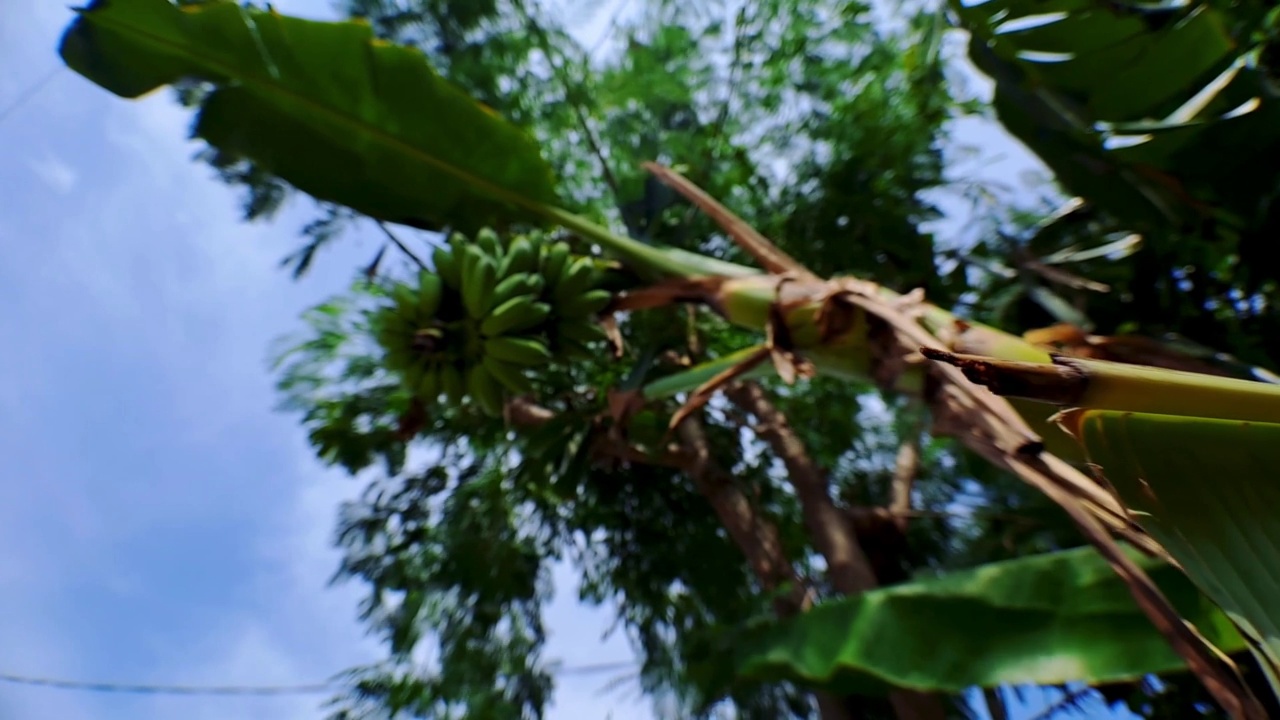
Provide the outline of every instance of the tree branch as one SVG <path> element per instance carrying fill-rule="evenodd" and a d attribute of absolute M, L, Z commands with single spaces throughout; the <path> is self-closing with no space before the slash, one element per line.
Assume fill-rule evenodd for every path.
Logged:
<path fill-rule="evenodd" d="M 696 459 L 690 475 L 748 561 L 765 590 L 770 592 L 785 582 L 792 583 L 792 591 L 782 596 L 774 596 L 775 613 L 784 620 L 808 609 L 809 598 L 796 572 L 782 549 L 776 526 L 759 516 L 748 499 L 732 481 L 732 477 L 713 460 L 700 418 L 690 415 L 677 427 L 677 431 Z M 840 698 L 821 692 L 814 692 L 822 720 L 857 720 Z"/>
<path fill-rule="evenodd" d="M 677 427 L 677 432 L 693 459 L 688 473 L 698 489 L 707 499 L 735 543 L 743 553 L 766 592 L 772 592 L 787 583 L 793 584 L 794 589 L 789 595 L 775 599 L 775 610 L 781 618 L 791 617 L 806 607 L 805 590 L 797 573 L 783 550 L 777 527 L 761 517 L 727 472 L 714 461 L 700 418 L 689 417 Z"/>
<path fill-rule="evenodd" d="M 394 245 L 403 253 L 417 264 L 420 269 L 426 270 L 430 269 L 426 263 L 414 253 L 394 234 L 393 234 L 384 221 L 377 221 L 376 224 Z"/>
<path fill-rule="evenodd" d="M 911 493 L 915 479 L 919 472 L 921 461 L 921 444 L 922 422 L 917 418 L 912 423 L 900 445 L 896 458 L 892 486 L 892 493 L 889 510 L 899 531 L 903 533 L 907 531 L 909 514 L 911 509 Z"/>
<path fill-rule="evenodd" d="M 708 501 L 735 543 L 746 557 L 757 579 L 766 592 L 772 592 L 789 583 L 794 587 L 790 594 L 775 601 L 775 609 L 780 618 L 790 617 L 806 607 L 807 603 L 805 588 L 784 550 L 776 526 L 760 516 L 747 498 L 735 485 L 731 476 L 714 461 L 700 419 L 689 418 L 677 428 L 684 447 L 681 453 L 667 453 L 656 456 L 625 444 L 620 447 L 608 443 L 598 446 L 602 457 L 629 462 L 654 464 L 682 469 Z M 555 412 L 524 397 L 515 397 L 507 401 L 504 415 L 513 426 L 528 429 L 540 427 L 556 419 Z"/>
<path fill-rule="evenodd" d="M 762 388 L 754 382 L 745 382 L 728 389 L 726 394 L 732 402 L 757 419 L 756 432 L 783 462 L 800 502 L 805 522 L 818 550 L 827 562 L 829 582 L 843 595 L 852 595 L 876 588 L 878 582 L 868 557 L 859 543 L 853 528 L 831 498 L 826 473 L 809 455 L 801 439 L 790 426 L 786 417 L 769 399 Z M 902 720 L 940 719 L 945 717 L 945 711 L 938 697 L 905 690 L 894 690 L 889 697 L 896 714 Z"/>
<path fill-rule="evenodd" d="M 709 503 L 732 540 L 743 554 L 764 591 L 771 594 L 789 585 L 789 592 L 774 595 L 774 613 L 782 620 L 809 609 L 810 601 L 807 589 L 784 550 L 777 527 L 759 514 L 728 473 L 714 459 L 700 419 L 690 416 L 676 428 L 685 447 L 678 464 L 672 462 L 673 453 L 655 458 L 629 446 L 620 449 L 609 447 L 603 451 L 607 456 L 630 462 L 647 462 L 682 468 Z M 515 397 L 506 403 L 504 415 L 510 424 L 527 429 L 540 427 L 556 419 L 555 412 L 524 397 Z M 857 720 L 845 707 L 839 698 L 820 692 L 814 693 L 822 720 Z"/>
<path fill-rule="evenodd" d="M 870 564 L 851 528 L 831 498 L 826 473 L 812 460 L 799 437 L 791 427 L 784 414 L 773 405 L 759 385 L 752 382 L 744 382 L 726 390 L 726 394 L 731 401 L 758 420 L 754 430 L 783 462 L 801 505 L 804 519 L 818 550 L 826 561 L 831 584 L 840 594 L 850 595 L 876 588 L 878 583 Z"/>

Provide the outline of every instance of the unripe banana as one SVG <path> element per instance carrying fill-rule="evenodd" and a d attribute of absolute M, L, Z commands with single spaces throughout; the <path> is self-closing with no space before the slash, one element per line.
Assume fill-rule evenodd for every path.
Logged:
<path fill-rule="evenodd" d="M 552 290 L 552 297 L 555 305 L 559 305 L 571 299 L 586 293 L 596 283 L 596 271 L 594 258 L 583 256 L 575 259 L 566 269 Z"/>
<path fill-rule="evenodd" d="M 421 363 L 413 363 L 402 372 L 401 377 L 403 387 L 411 393 L 416 393 L 421 382 L 426 373 L 425 366 Z"/>
<path fill-rule="evenodd" d="M 416 321 L 418 303 L 416 294 L 413 289 L 403 284 L 397 284 L 394 289 L 392 295 L 395 305 L 396 311 L 407 321 L 413 322 Z"/>
<path fill-rule="evenodd" d="M 539 302 L 531 295 L 520 295 L 496 307 L 480 326 L 481 333 L 487 337 L 492 337 L 527 330 L 544 322 L 552 311 L 549 305 Z"/>
<path fill-rule="evenodd" d="M 442 280 L 444 284 L 456 291 L 460 289 L 462 284 L 461 257 L 448 246 L 443 244 L 436 247 L 432 253 L 432 259 L 434 270 Z"/>
<path fill-rule="evenodd" d="M 489 228 L 483 228 L 477 232 L 475 239 L 475 244 L 496 263 L 500 261 L 503 255 L 503 250 L 501 240 L 495 231 Z"/>
<path fill-rule="evenodd" d="M 484 355 L 493 357 L 498 360 L 520 365 L 530 366 L 550 362 L 553 358 L 552 354 L 542 342 L 531 338 L 499 336 L 487 339 L 484 344 Z"/>
<path fill-rule="evenodd" d="M 424 270 L 419 273 L 418 308 L 418 317 L 424 321 L 434 318 L 440 306 L 443 293 L 443 284 L 440 276 Z"/>
<path fill-rule="evenodd" d="M 538 296 L 541 292 L 543 285 L 543 281 L 540 276 L 531 274 L 517 274 L 498 282 L 494 290 L 492 302 L 495 307 L 515 297 L 523 295 Z"/>
<path fill-rule="evenodd" d="M 467 393 L 463 377 L 461 372 L 455 363 L 445 363 L 440 367 L 439 374 L 440 389 L 446 396 L 449 403 L 455 405 L 461 402 Z"/>
<path fill-rule="evenodd" d="M 530 244 L 533 250 L 534 259 L 541 259 L 543 250 L 546 244 L 546 235 L 536 230 L 518 237 L 524 237 Z M 536 269 L 537 264 L 533 265 Z"/>
<path fill-rule="evenodd" d="M 546 287 L 551 288 L 556 287 L 570 259 L 570 248 L 567 243 L 560 241 L 549 246 L 545 258 L 542 263 L 541 274 L 545 282 Z"/>
<path fill-rule="evenodd" d="M 469 316 L 477 319 L 485 317 L 492 305 L 496 283 L 496 268 L 491 258 L 474 245 L 468 245 L 465 257 L 462 294 L 463 302 Z"/>
<path fill-rule="evenodd" d="M 514 393 L 520 394 L 532 392 L 534 388 L 532 383 L 519 366 L 501 361 L 491 356 L 485 356 L 482 361 L 484 368 L 504 387 Z"/>
<path fill-rule="evenodd" d="M 556 305 L 557 314 L 563 317 L 580 317 L 594 315 L 608 306 L 612 299 L 612 293 L 602 289 L 593 289 L 581 294 L 570 297 Z"/>
<path fill-rule="evenodd" d="M 403 342 L 412 332 L 412 327 L 400 316 L 394 307 L 389 307 L 381 310 L 374 319 L 373 329 L 376 337 L 382 346 L 387 347 Z"/>
<path fill-rule="evenodd" d="M 487 370 L 483 364 L 478 364 L 470 367 L 467 372 L 466 382 L 468 393 L 481 409 L 487 414 L 494 417 L 501 417 L 503 409 L 503 396 L 502 387 L 493 375 Z"/>
<path fill-rule="evenodd" d="M 518 237 L 513 240 L 501 262 L 498 273 L 499 278 L 505 278 L 520 273 L 530 273 L 536 271 L 537 257 L 537 252 L 531 242 L 523 237 Z"/>
<path fill-rule="evenodd" d="M 434 403 L 438 398 L 440 391 L 440 371 L 438 366 L 429 366 L 425 370 L 417 387 L 416 392 L 417 397 L 424 402 L 429 403 Z"/>

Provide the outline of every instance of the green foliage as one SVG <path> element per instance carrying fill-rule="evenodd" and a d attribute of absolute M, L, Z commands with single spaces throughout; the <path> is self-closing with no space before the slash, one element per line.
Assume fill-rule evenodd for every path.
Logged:
<path fill-rule="evenodd" d="M 1103 333 L 1140 331 L 1154 336 L 1171 331 L 1258 364 L 1280 365 L 1280 327 L 1267 308 L 1277 303 L 1277 264 L 1269 262 L 1278 219 L 1274 197 L 1280 182 L 1280 105 L 1275 94 L 1277 14 L 1268 2 L 1196 2 L 1134 6 L 1118 11 L 1082 2 L 1042 4 L 1004 0 L 976 4 L 951 2 L 962 25 L 974 34 L 968 51 L 975 64 L 997 82 L 993 109 L 1005 128 L 1032 149 L 1052 170 L 1068 192 L 1081 196 L 1089 206 L 1044 236 L 1031 239 L 1030 257 L 1045 258 L 1077 244 L 1102 245 L 1106 233 L 1141 233 L 1142 247 L 1122 264 L 1096 258 L 1076 271 L 1110 285 L 1111 293 L 1065 291 Z"/>
<path fill-rule="evenodd" d="M 371 591 L 361 616 L 386 638 L 391 655 L 390 664 L 354 670 L 355 691 L 339 707 L 335 717 L 358 717 L 369 709 L 394 715 L 402 711 L 418 717 L 540 718 L 552 687 L 549 671 L 538 659 L 545 637 L 540 610 L 548 591 L 543 560 L 548 550 L 543 540 L 521 527 L 521 494 L 501 459 L 461 466 L 464 470 L 451 472 L 439 465 L 395 481 L 372 484 L 361 501 L 344 506 L 338 540 L 347 552 L 340 574 L 367 582 Z M 439 674 L 423 675 L 410 656 L 419 647 L 423 627 L 436 630 Z"/>
<path fill-rule="evenodd" d="M 883 693 L 891 686 L 959 692 L 967 688 L 1025 684 L 1102 683 L 1138 679 L 1146 674 L 1183 668 L 1185 664 L 1137 608 L 1125 584 L 1091 547 L 985 565 L 828 602 L 788 622 L 753 628 L 719 638 L 700 671 L 737 682 L 796 680 L 842 692 Z M 1240 651 L 1246 646 L 1229 621 L 1178 569 L 1132 553 L 1182 615 L 1225 652 Z"/>
<path fill-rule="evenodd" d="M 309 310 L 303 317 L 309 331 L 305 336 L 296 338 L 275 357 L 274 365 L 282 374 L 277 386 L 282 395 L 281 409 L 299 413 L 319 457 L 354 474 L 380 461 L 387 473 L 398 474 L 405 464 L 406 446 L 395 430 L 394 420 L 408 410 L 411 395 L 402 389 L 398 378 L 386 372 L 373 348 L 369 319 L 374 302 L 385 297 L 385 288 L 363 280 L 354 284 L 351 291 Z"/>

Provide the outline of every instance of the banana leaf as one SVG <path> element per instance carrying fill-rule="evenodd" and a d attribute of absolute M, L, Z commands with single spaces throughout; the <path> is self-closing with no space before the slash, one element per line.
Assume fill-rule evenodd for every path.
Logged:
<path fill-rule="evenodd" d="M 1280 156 L 1280 102 L 1271 88 L 1266 69 L 1256 59 L 1255 38 L 1267 33 L 1269 3 L 1220 3 L 1203 0 L 1128 6 L 1122 11 L 1085 0 L 993 0 L 982 3 L 948 0 L 961 25 L 970 32 L 969 54 L 974 63 L 997 82 L 993 104 L 1001 123 L 1046 162 L 1065 186 L 1127 221 L 1163 223 L 1195 218 L 1198 206 L 1187 201 L 1188 194 L 1238 217 L 1252 217 L 1257 187 L 1272 187 L 1279 176 L 1275 159 Z"/>
<path fill-rule="evenodd" d="M 1199 589 L 1225 612 L 1249 643 L 1275 689 L 1280 690 L 1280 499 L 1274 468 L 1280 463 L 1280 388 L 1272 383 L 1058 356 L 1050 365 L 955 356 L 940 359 L 960 366 L 969 378 L 1003 395 L 1054 403 L 1069 409 L 1058 416 L 1058 424 L 1078 440 L 1098 474 L 1133 513 L 1134 519 L 1169 552 Z"/>
<path fill-rule="evenodd" d="M 528 215 L 510 203 L 513 197 L 551 204 L 556 198 L 552 174 L 533 139 L 440 77 L 417 50 L 376 40 L 368 24 L 357 22 L 318 22 L 244 8 L 226 1 L 179 8 L 167 0 L 95 0 L 67 29 L 60 46 L 61 56 L 70 68 L 118 96 L 134 98 L 180 80 L 197 79 L 214 83 L 215 89 L 202 103 L 193 134 L 233 156 L 249 158 L 312 196 L 337 202 L 377 218 L 428 228 L 448 225 L 467 231 Z"/>
<path fill-rule="evenodd" d="M 891 686 L 956 694 L 968 688 L 1016 684 L 1107 683 L 1182 669 L 1185 665 L 1134 602 L 1126 585 L 1092 548 L 1082 548 L 990 564 L 824 603 L 791 620 L 749 629 L 719 639 L 697 671 L 705 686 L 723 695 L 737 684 L 786 680 L 843 693 L 882 694 Z M 1222 651 L 1244 650 L 1244 642 L 1227 617 L 1176 568 L 1129 551 L 1183 615 Z"/>
<path fill-rule="evenodd" d="M 1144 529 L 1163 545 L 1209 598 L 1216 602 L 1250 642 L 1274 682 L 1280 662 L 1280 489 L 1275 470 L 1280 458 L 1280 424 L 1102 410 L 1083 410 L 1068 414 L 1064 420 L 1082 442 L 1088 454 Z"/>
<path fill-rule="evenodd" d="M 470 234 L 484 226 L 502 228 L 516 222 L 558 224 L 593 239 L 638 272 L 661 275 L 752 275 L 754 269 L 670 248 L 656 248 L 619 235 L 557 206 L 554 176 L 533 138 L 438 75 L 419 50 L 378 40 L 365 22 L 314 22 L 217 0 L 179 8 L 168 0 L 94 0 L 65 31 L 59 51 L 68 67 L 120 97 L 134 98 L 181 80 L 200 80 L 214 87 L 201 104 L 193 133 L 227 156 L 248 159 L 305 192 L 378 219 L 426 229 L 456 229 Z"/>

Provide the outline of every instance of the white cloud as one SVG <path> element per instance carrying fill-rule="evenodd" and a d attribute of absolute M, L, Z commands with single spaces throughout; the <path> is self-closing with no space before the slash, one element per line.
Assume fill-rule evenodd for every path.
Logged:
<path fill-rule="evenodd" d="M 38 178 L 58 194 L 65 195 L 75 189 L 78 179 L 78 174 L 74 168 L 56 156 L 47 153 L 42 159 L 29 161 L 28 165 Z"/>

